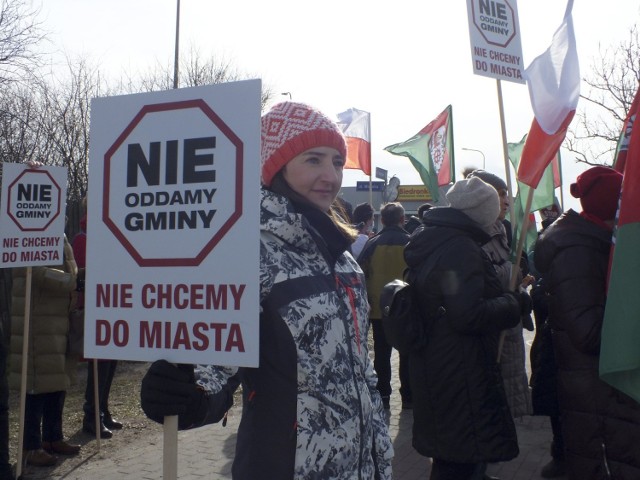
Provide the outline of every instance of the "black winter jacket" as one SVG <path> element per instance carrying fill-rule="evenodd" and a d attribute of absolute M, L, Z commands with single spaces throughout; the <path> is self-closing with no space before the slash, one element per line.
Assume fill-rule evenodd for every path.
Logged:
<path fill-rule="evenodd" d="M 548 318 L 548 301 L 546 293 L 544 277 L 541 277 L 531 289 L 531 296 L 535 321 L 535 336 L 530 349 L 531 374 L 530 381 L 533 411 L 534 415 L 552 416 L 559 417 L 559 409 L 557 397 L 557 370 L 553 348 L 551 327 Z"/>
<path fill-rule="evenodd" d="M 535 264 L 545 277 L 549 299 L 549 316 L 558 371 L 558 391 L 569 479 L 583 480 L 600 479 L 630 480 L 640 479 L 640 404 L 599 379 L 599 351 L 606 298 L 605 291 L 611 239 L 611 233 L 570 210 L 564 214 L 541 235 L 536 244 Z"/>
<path fill-rule="evenodd" d="M 433 208 L 425 214 L 424 225 L 415 232 L 405 250 L 405 259 L 410 268 L 418 268 L 423 261 L 434 256 L 438 259 L 430 273 L 418 281 L 421 308 L 428 313 L 426 346 L 410 355 L 410 368 L 414 405 L 413 446 L 420 454 L 447 461 L 463 463 L 495 462 L 511 459 L 519 455 L 515 428 L 507 403 L 499 366 L 496 362 L 499 332 L 517 324 L 521 315 L 519 305 L 513 293 L 504 293 L 491 262 L 480 246 L 490 238 L 463 213 L 451 208 Z M 440 306 L 445 311 L 444 315 L 435 315 Z"/>

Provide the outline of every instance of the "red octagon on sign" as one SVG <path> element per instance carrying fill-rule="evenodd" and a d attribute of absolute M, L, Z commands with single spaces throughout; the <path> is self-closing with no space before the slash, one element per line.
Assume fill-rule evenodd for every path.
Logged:
<path fill-rule="evenodd" d="M 486 5 L 491 5 L 491 8 L 487 7 L 490 11 L 483 15 L 484 12 L 478 10 L 479 5 L 482 1 L 472 0 L 472 15 L 474 24 L 487 43 L 493 45 L 500 47 L 507 47 L 512 40 L 516 35 L 516 24 L 515 11 L 507 1 L 501 2 L 487 2 Z M 493 18 L 498 22 L 503 21 L 507 23 L 507 27 L 502 27 L 493 23 L 482 20 L 484 18 L 488 19 Z M 510 31 L 511 34 L 505 35 L 505 30 Z M 506 19 L 502 19 L 502 15 L 506 15 Z M 507 9 L 501 9 L 505 4 Z"/>
<path fill-rule="evenodd" d="M 144 106 L 106 152 L 104 158 L 103 199 L 102 220 L 139 266 L 147 267 L 166 266 L 198 266 L 209 254 L 241 216 L 242 212 L 243 174 L 243 144 L 241 140 L 207 104 L 201 99 L 164 103 Z M 110 201 L 111 177 L 114 169 L 122 168 L 122 165 L 114 164 L 114 156 L 118 149 L 125 143 L 132 132 L 143 120 L 145 116 L 161 112 L 165 112 L 185 109 L 199 109 L 235 148 L 235 192 L 232 212 L 223 222 L 221 227 L 216 231 L 210 231 L 210 236 L 200 235 L 204 240 L 202 245 L 197 252 L 187 256 L 179 256 L 178 252 L 185 255 L 181 245 L 170 242 L 163 242 L 169 250 L 168 255 L 161 258 L 147 258 L 144 252 L 140 252 L 127 237 L 127 233 L 121 229 L 116 221 L 112 217 L 110 210 Z"/>
<path fill-rule="evenodd" d="M 45 231 L 53 221 L 60 215 L 61 209 L 61 189 L 47 170 L 33 169 L 25 169 L 9 186 L 7 212 L 9 217 L 14 221 L 21 231 Z M 51 199 L 49 203 L 51 204 L 50 214 L 47 218 L 37 219 L 29 218 L 27 219 L 18 217 L 17 210 L 18 201 L 15 197 L 14 188 L 19 184 L 31 183 L 26 178 L 33 175 L 43 175 L 48 178 L 43 183 L 43 176 L 38 176 L 34 184 L 42 185 L 46 184 L 51 186 Z M 28 203 L 43 203 L 43 200 L 36 198 L 25 201 Z M 32 208 L 27 210 L 33 211 Z"/>

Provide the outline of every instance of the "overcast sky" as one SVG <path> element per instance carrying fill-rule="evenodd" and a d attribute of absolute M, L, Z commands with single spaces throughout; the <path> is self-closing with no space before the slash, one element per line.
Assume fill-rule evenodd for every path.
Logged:
<path fill-rule="evenodd" d="M 473 74 L 466 4 L 465 0 L 395 0 L 387 3 L 368 0 L 326 0 L 314 3 L 297 0 L 181 0 L 180 51 L 185 56 L 193 46 L 205 57 L 212 55 L 226 59 L 242 70 L 263 79 L 276 93 L 274 101 L 285 100 L 279 92 L 290 92 L 293 99 L 313 104 L 331 116 L 352 107 L 371 112 L 373 165 L 386 169 L 404 184 L 421 183 L 409 160 L 383 151 L 384 146 L 407 140 L 451 103 L 453 107 L 456 177 L 466 165 L 481 166 L 482 153 L 462 150 L 463 146 L 484 152 L 487 170 L 505 176 L 496 80 Z M 68 55 L 83 55 L 98 63 L 107 75 L 115 77 L 159 64 L 173 65 L 175 42 L 176 0 L 42 0 L 42 18 L 57 52 Z M 574 5 L 573 14 L 582 77 L 590 69 L 600 47 L 610 47 L 624 41 L 631 26 L 638 22 L 640 7 L 637 0 L 613 0 L 606 2 L 579 0 Z M 566 5 L 564 0 L 521 0 L 517 5 L 525 67 L 549 46 L 554 32 L 561 23 Z M 533 117 L 526 85 L 502 81 L 502 86 L 508 142 L 517 142 L 527 133 Z M 584 167 L 575 164 L 572 156 L 565 151 L 563 162 L 566 187 Z M 368 178 L 356 171 L 348 171 L 344 183 L 349 186 Z"/>

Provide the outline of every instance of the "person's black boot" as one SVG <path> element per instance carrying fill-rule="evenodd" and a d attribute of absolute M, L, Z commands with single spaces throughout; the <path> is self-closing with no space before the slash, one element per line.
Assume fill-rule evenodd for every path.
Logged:
<path fill-rule="evenodd" d="M 88 418 L 90 417 L 85 416 L 83 422 L 83 431 L 94 436 L 96 435 L 95 421 Z M 112 431 L 107 428 L 101 420 L 100 425 L 100 438 L 105 439 L 112 438 L 113 434 Z"/>
<path fill-rule="evenodd" d="M 560 461 L 553 459 L 549 462 L 542 468 L 540 473 L 543 478 L 555 478 L 560 477 L 565 475 L 566 470 L 564 461 Z"/>
<path fill-rule="evenodd" d="M 114 430 L 119 430 L 123 428 L 123 424 L 119 421 L 115 420 L 109 412 L 105 412 L 103 420 L 104 425 L 107 429 Z"/>

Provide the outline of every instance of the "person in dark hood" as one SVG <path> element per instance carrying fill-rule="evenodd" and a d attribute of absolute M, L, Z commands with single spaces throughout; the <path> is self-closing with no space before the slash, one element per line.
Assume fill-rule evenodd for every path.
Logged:
<path fill-rule="evenodd" d="M 481 245 L 490 239 L 487 231 L 498 217 L 500 205 L 496 190 L 478 177 L 456 182 L 446 195 L 451 207 L 435 207 L 425 213 L 423 228 L 414 233 L 405 249 L 405 259 L 408 266 L 418 272 L 417 285 L 419 306 L 424 313 L 424 338 L 410 354 L 409 359 L 414 411 L 413 446 L 421 454 L 433 459 L 431 480 L 454 479 L 461 480 L 484 478 L 487 462 L 507 461 L 516 457 L 519 453 L 515 428 L 506 399 L 500 368 L 496 360 L 500 331 L 518 324 L 522 308 L 520 295 L 510 292 L 505 292 L 490 260 Z M 426 261 L 432 267 L 427 270 L 419 271 Z"/>
<path fill-rule="evenodd" d="M 370 204 L 365 202 L 360 204 L 355 207 L 353 216 L 354 226 L 357 231 L 357 235 L 351 246 L 351 250 L 353 257 L 357 259 L 367 241 L 372 235 L 372 230 L 374 219 L 374 209 Z"/>
<path fill-rule="evenodd" d="M 417 211 L 417 216 L 411 216 L 404 226 L 404 229 L 410 234 L 414 232 L 422 224 L 422 220 L 424 215 L 429 209 L 433 208 L 433 205 L 429 203 L 425 203 L 420 205 Z"/>
<path fill-rule="evenodd" d="M 504 331 L 504 340 L 501 352 L 500 364 L 508 401 L 513 417 L 518 418 L 532 414 L 531 398 L 526 369 L 526 351 L 523 333 L 523 321 L 512 328 Z M 511 278 L 513 266 L 511 259 L 511 250 L 505 225 L 505 218 L 510 206 L 510 201 L 506 182 L 496 175 L 484 170 L 474 170 L 467 176 L 479 178 L 495 188 L 500 200 L 500 213 L 488 231 L 491 238 L 483 247 L 495 268 L 505 291 L 511 289 Z M 516 287 L 523 291 L 533 280 L 533 276 L 524 276 L 522 270 L 517 270 Z M 527 315 L 520 320 L 527 320 L 530 331 L 533 327 L 531 317 Z"/>
<path fill-rule="evenodd" d="M 606 300 L 608 270 L 613 228 L 623 176 L 611 168 L 596 165 L 580 174 L 571 186 L 571 195 L 581 200 L 582 212 L 567 211 L 541 234 L 535 246 L 535 265 L 545 278 L 545 287 L 549 303 L 549 319 L 557 368 L 557 384 L 561 423 L 564 442 L 566 475 L 571 480 L 621 479 L 620 480 L 640 479 L 640 405 L 630 397 L 605 383 L 599 376 L 600 345 Z"/>

